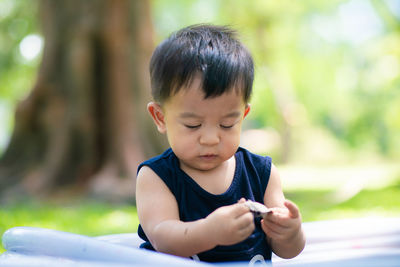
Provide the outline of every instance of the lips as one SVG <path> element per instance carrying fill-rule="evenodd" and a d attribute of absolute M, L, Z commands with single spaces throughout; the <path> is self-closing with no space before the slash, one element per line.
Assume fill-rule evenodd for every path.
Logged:
<path fill-rule="evenodd" d="M 204 154 L 206 155 L 201 155 L 200 158 L 208 160 L 213 159 L 217 157 L 217 155 L 213 154 Z"/>

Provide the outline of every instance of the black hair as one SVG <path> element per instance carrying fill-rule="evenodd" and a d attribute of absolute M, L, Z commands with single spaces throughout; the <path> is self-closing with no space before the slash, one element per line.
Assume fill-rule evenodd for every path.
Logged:
<path fill-rule="evenodd" d="M 200 73 L 202 77 L 202 87 L 206 98 L 219 96 L 230 90 L 235 89 L 242 95 L 245 102 L 249 101 L 251 94 L 254 75 L 254 66 L 252 57 L 248 51 L 237 38 L 236 32 L 227 26 L 218 26 L 203 24 L 199 25 L 195 25 L 184 28 L 172 34 L 156 48 L 152 56 L 150 64 L 150 70 L 152 89 L 152 94 L 155 101 L 162 102 L 172 95 L 176 94 L 183 86 L 189 86 L 195 76 Z"/>

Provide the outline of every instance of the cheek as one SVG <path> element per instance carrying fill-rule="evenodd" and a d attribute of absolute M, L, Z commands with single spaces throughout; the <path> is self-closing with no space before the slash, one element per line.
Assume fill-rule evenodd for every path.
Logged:
<path fill-rule="evenodd" d="M 229 150 L 236 150 L 240 143 L 240 128 L 239 130 L 235 130 L 230 133 L 225 135 L 223 138 L 224 142 L 224 146 L 228 147 L 226 148 L 232 148 Z"/>
<path fill-rule="evenodd" d="M 190 151 L 190 148 L 193 147 L 194 143 L 194 138 L 192 135 L 188 134 L 183 130 L 174 129 L 174 131 L 171 131 L 167 132 L 167 137 L 170 145 L 174 150 L 179 151 Z"/>
<path fill-rule="evenodd" d="M 241 131 L 242 129 L 241 125 L 238 125 L 238 127 L 236 127 L 233 129 L 231 134 L 233 139 L 240 139 L 241 135 Z"/>

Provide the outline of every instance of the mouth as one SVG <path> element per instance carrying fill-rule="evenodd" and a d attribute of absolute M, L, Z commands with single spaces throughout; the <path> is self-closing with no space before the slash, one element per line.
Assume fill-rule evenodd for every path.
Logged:
<path fill-rule="evenodd" d="M 217 157 L 217 155 L 215 154 L 207 154 L 203 155 L 200 155 L 200 158 L 207 160 L 213 159 Z"/>

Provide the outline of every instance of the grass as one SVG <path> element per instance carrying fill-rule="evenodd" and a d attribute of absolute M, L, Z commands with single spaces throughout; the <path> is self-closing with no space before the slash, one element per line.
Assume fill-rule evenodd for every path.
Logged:
<path fill-rule="evenodd" d="M 340 219 L 367 217 L 400 217 L 400 169 L 398 165 L 391 165 L 383 165 L 373 168 L 366 166 L 347 166 L 346 168 L 326 167 L 322 170 L 306 171 L 299 169 L 293 172 L 294 176 L 286 171 L 284 177 L 289 177 L 286 182 L 285 196 L 295 202 L 300 208 L 304 222 L 310 221 Z"/>
<path fill-rule="evenodd" d="M 91 236 L 131 232 L 136 232 L 138 223 L 135 205 L 126 204 L 114 205 L 107 203 L 90 200 L 82 200 L 65 203 L 53 204 L 48 202 L 30 201 L 0 207 L 0 237 L 7 229 L 17 226 L 23 226 L 42 227 Z M 400 217 L 400 176 L 395 179 L 391 179 L 391 182 L 379 187 L 366 187 L 350 198 L 340 200 L 336 199 L 337 189 L 328 188 L 316 189 L 293 188 L 285 192 L 286 197 L 295 202 L 300 208 L 304 222 L 322 220 L 369 217 Z M 0 253 L 4 252 L 4 248 L 0 246 Z"/>
<path fill-rule="evenodd" d="M 338 202 L 334 200 L 335 192 L 326 190 L 322 191 L 310 190 L 295 191 L 286 193 L 286 197 L 294 201 L 300 208 L 304 222 L 322 220 L 326 220 L 369 217 L 400 217 L 400 185 L 392 185 L 387 187 L 378 189 L 369 189 L 363 190 L 353 197 L 343 202 Z"/>

